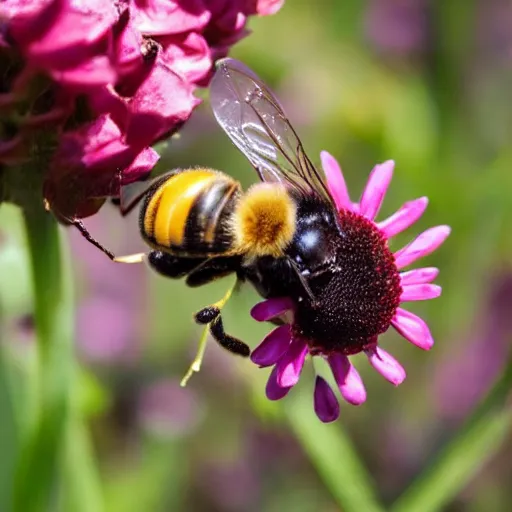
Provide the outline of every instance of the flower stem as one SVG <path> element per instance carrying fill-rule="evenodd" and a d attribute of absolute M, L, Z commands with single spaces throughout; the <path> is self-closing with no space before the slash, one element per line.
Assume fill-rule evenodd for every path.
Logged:
<path fill-rule="evenodd" d="M 99 477 L 95 469 L 95 462 L 93 458 L 88 431 L 77 416 L 71 418 L 70 425 L 67 431 L 65 465 L 65 473 L 63 477 L 64 488 L 63 493 L 63 502 L 62 510 L 77 512 L 100 512 L 104 510 L 101 491 Z"/>
<path fill-rule="evenodd" d="M 413 510 L 417 512 L 428 512 L 442 510 L 452 500 L 484 463 L 494 455 L 509 433 L 512 425 L 512 408 L 509 400 L 512 387 L 512 358 L 510 358 L 504 372 L 489 394 L 475 411 L 453 440 L 442 452 L 437 458 L 398 499 L 392 508 L 392 512 L 404 512 Z"/>
<path fill-rule="evenodd" d="M 34 310 L 37 335 L 38 409 L 34 424 L 21 453 L 16 475 L 14 494 L 14 510 L 21 512 L 41 511 L 48 508 L 55 491 L 57 464 L 68 419 L 73 363 L 73 309 L 70 277 L 64 268 L 57 224 L 54 219 L 41 208 L 32 207 L 24 209 L 24 216 L 33 282 Z"/>
<path fill-rule="evenodd" d="M 15 466 L 14 462 L 17 456 L 19 440 L 19 422 L 17 421 L 16 412 L 13 401 L 12 385 L 12 378 L 4 347 L 0 347 L 0 408 L 1 414 L 0 439 L 0 448 L 2 455 L 0 462 L 0 510 L 8 511 L 12 509 L 12 487 L 14 476 Z"/>
<path fill-rule="evenodd" d="M 339 424 L 326 425 L 320 422 L 314 413 L 309 399 L 303 395 L 297 394 L 288 398 L 285 411 L 290 424 L 309 457 L 340 507 L 345 512 L 380 512 L 384 510 L 375 497 L 371 479 L 363 465 L 349 437 Z"/>
<path fill-rule="evenodd" d="M 53 217 L 33 203 L 23 209 L 33 284 L 34 309 L 37 337 L 37 363 L 35 367 L 37 386 L 36 408 L 27 437 L 22 446 L 15 475 L 13 506 L 14 512 L 33 512 L 54 509 L 61 483 L 61 464 L 72 455 L 75 468 L 72 476 L 67 470 L 65 484 L 77 479 L 73 475 L 80 474 L 81 486 L 72 486 L 67 495 L 80 488 L 83 500 L 83 486 L 95 479 L 86 444 L 71 451 L 69 442 L 80 438 L 81 426 L 77 427 L 78 415 L 70 408 L 74 382 L 73 331 L 73 308 L 72 281 L 69 262 L 64 256 L 60 242 L 58 225 Z M 91 484 L 88 488 L 88 501 L 96 502 L 97 490 Z"/>

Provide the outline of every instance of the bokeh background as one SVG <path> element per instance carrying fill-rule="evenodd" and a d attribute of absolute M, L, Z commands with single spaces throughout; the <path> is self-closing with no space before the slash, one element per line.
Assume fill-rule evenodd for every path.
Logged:
<path fill-rule="evenodd" d="M 512 6 L 508 0 L 453 2 L 429 0 L 289 1 L 276 16 L 251 20 L 252 35 L 236 45 L 231 55 L 246 62 L 276 91 L 312 159 L 318 163 L 322 148 L 339 158 L 353 197 L 358 197 L 374 163 L 395 159 L 395 176 L 379 218 L 384 218 L 406 201 L 427 194 L 431 202 L 421 221 L 393 242 L 397 248 L 428 227 L 448 223 L 454 230 L 445 245 L 421 263 L 439 267 L 443 295 L 437 300 L 414 304 L 409 308 L 427 320 L 437 343 L 432 351 L 425 354 L 390 331 L 382 342 L 404 365 L 409 375 L 403 385 L 395 389 L 356 357 L 356 363 L 368 387 L 368 400 L 361 408 L 344 404 L 339 422 L 325 426 L 312 416 L 311 368 L 306 367 L 304 379 L 283 402 L 271 403 L 263 396 L 267 373 L 209 343 L 202 371 L 183 389 L 178 384 L 192 359 L 201 330 L 192 321 L 194 311 L 220 298 L 232 280 L 226 279 L 200 289 L 188 290 L 182 282 L 160 278 L 143 265 L 116 266 L 74 232 L 68 231 L 76 289 L 76 349 L 80 367 L 74 405 L 87 417 L 107 512 L 147 511 L 340 511 L 332 494 L 332 485 L 310 447 L 343 429 L 363 458 L 383 503 L 391 503 L 449 440 L 504 369 L 512 335 L 512 239 L 509 235 L 512 218 L 512 109 L 509 102 L 512 83 Z M 0 210 L 0 289 L 1 339 L 20 379 L 30 371 L 34 338 L 29 275 L 20 220 L 16 209 L 5 206 Z M 178 137 L 161 146 L 163 157 L 157 170 L 201 165 L 221 169 L 249 185 L 256 175 L 214 122 L 206 99 Z M 511 510 L 512 442 L 510 438 L 493 458 L 486 462 L 446 511 Z M 134 213 L 123 220 L 110 204 L 86 223 L 92 234 L 119 255 L 143 250 Z M 225 327 L 254 347 L 270 328 L 250 320 L 249 309 L 258 300 L 252 289 L 243 289 L 225 307 Z M 0 436 L 10 427 L 0 422 Z"/>

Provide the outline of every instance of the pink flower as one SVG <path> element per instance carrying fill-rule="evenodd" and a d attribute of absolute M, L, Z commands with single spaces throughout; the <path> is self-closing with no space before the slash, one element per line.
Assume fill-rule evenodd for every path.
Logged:
<path fill-rule="evenodd" d="M 234 2 L 195 0 L 184 2 L 169 0 L 6 0 L 0 4 L 0 58 L 5 70 L 0 78 L 0 106 L 2 113 L 0 124 L 0 163 L 14 167 L 24 165 L 36 155 L 45 201 L 60 221 L 68 222 L 94 214 L 109 196 L 119 196 L 120 186 L 147 177 L 159 157 L 150 146 L 179 130 L 200 101 L 194 94 L 198 85 L 206 85 L 220 46 L 225 54 L 228 47 L 244 35 L 247 15 L 275 13 L 282 2 Z M 7 197 L 19 197 L 18 192 L 8 191 Z"/>
<path fill-rule="evenodd" d="M 344 318 L 334 320 L 339 328 L 339 340 L 326 346 L 302 336 L 294 323 L 301 313 L 301 305 L 294 302 L 293 297 L 272 298 L 259 303 L 250 312 L 257 321 L 265 321 L 278 317 L 290 320 L 273 330 L 251 354 L 252 361 L 262 367 L 273 366 L 266 388 L 267 397 L 271 400 L 282 399 L 298 381 L 307 356 L 321 356 L 328 362 L 342 398 L 356 406 L 366 401 L 366 391 L 358 372 L 347 357 L 363 351 L 372 366 L 389 382 L 397 386 L 406 378 L 405 370 L 393 357 L 378 345 L 378 337 L 392 325 L 406 340 L 426 351 L 432 347 L 433 339 L 428 327 L 422 319 L 399 306 L 402 302 L 432 299 L 440 296 L 441 288 L 432 283 L 439 273 L 437 268 L 422 268 L 406 271 L 401 270 L 436 250 L 450 234 L 449 226 L 438 226 L 427 230 L 403 248 L 393 253 L 388 249 L 388 240 L 417 221 L 427 207 L 427 198 L 423 197 L 404 204 L 394 215 L 378 223 L 374 220 L 377 215 L 392 177 L 394 162 L 388 161 L 374 168 L 359 202 L 354 204 L 350 199 L 340 167 L 334 158 L 326 152 L 322 152 L 321 157 L 328 187 L 339 211 L 340 224 L 345 236 L 343 244 L 346 255 L 343 268 L 343 285 L 336 292 L 336 296 L 343 306 Z M 339 415 L 339 406 L 333 390 L 323 378 L 318 376 L 315 383 L 314 406 L 317 416 L 324 422 L 334 421 Z M 327 318 L 320 321 L 333 321 Z"/>

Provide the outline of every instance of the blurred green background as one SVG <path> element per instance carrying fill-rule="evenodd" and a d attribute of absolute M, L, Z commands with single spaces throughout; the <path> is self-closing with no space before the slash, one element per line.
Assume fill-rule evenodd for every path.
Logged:
<path fill-rule="evenodd" d="M 359 196 L 372 166 L 390 158 L 397 162 L 394 178 L 379 218 L 383 219 L 408 200 L 426 195 L 431 200 L 423 219 L 392 242 L 397 249 L 426 228 L 439 224 L 452 225 L 452 234 L 442 248 L 420 263 L 441 268 L 442 298 L 407 307 L 428 321 L 437 345 L 425 354 L 390 331 L 381 342 L 405 367 L 409 377 L 396 389 L 384 381 L 359 355 L 354 358 L 367 386 L 368 400 L 361 408 L 343 404 L 339 422 L 325 426 L 312 417 L 312 370 L 307 367 L 299 385 L 282 402 L 270 403 L 263 395 L 267 373 L 209 343 L 202 369 L 183 390 L 178 384 L 192 359 L 201 330 L 191 321 L 195 311 L 221 297 L 232 278 L 198 289 L 187 289 L 182 282 L 163 279 L 143 266 L 115 266 L 76 234 L 68 231 L 76 281 L 76 349 L 81 365 L 73 404 L 88 421 L 107 512 L 147 511 L 342 511 L 336 497 L 336 470 L 328 470 L 315 447 L 333 438 L 333 454 L 345 430 L 363 459 L 383 504 L 390 504 L 451 438 L 504 368 L 512 333 L 512 238 L 509 234 L 512 217 L 512 109 L 509 104 L 512 81 L 512 8 L 509 2 L 495 0 L 459 2 L 417 0 L 325 1 L 288 1 L 276 16 L 251 20 L 252 34 L 234 47 L 231 55 L 246 62 L 276 91 L 313 161 L 318 162 L 321 149 L 330 151 L 342 165 L 353 200 Z M 0 308 L 3 356 L 13 362 L 11 375 L 2 375 L 0 386 L 9 386 L 30 374 L 33 338 L 30 286 L 21 224 L 16 209 L 4 206 L 0 213 Z M 213 121 L 206 99 L 177 139 L 164 144 L 159 170 L 202 165 L 224 170 L 247 186 L 257 178 L 251 168 Z M 510 437 L 491 460 L 482 460 L 481 467 L 445 511 L 511 510 L 512 444 Z M 85 221 L 92 234 L 119 255 L 144 250 L 138 234 L 136 214 L 122 220 L 113 206 L 106 205 L 98 216 Z M 244 289 L 229 302 L 225 311 L 225 328 L 254 347 L 270 328 L 252 321 L 248 311 L 258 299 L 252 289 Z M 0 420 L 0 438 L 16 437 L 14 424 Z M 0 471 L 9 475 L 9 443 L 3 443 Z M 29 410 L 24 389 L 12 407 Z M 0 494 L 10 483 L 0 475 Z M 340 456 L 339 467 L 351 463 Z"/>

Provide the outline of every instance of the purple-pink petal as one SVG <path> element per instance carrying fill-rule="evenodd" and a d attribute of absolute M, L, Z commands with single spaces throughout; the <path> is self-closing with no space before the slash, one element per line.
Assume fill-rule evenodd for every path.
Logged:
<path fill-rule="evenodd" d="M 335 202 L 336 206 L 339 210 L 343 209 L 352 210 L 352 205 L 342 171 L 336 159 L 331 154 L 326 151 L 322 151 L 320 155 L 323 169 L 326 176 L 327 186 Z"/>
<path fill-rule="evenodd" d="M 275 366 L 269 376 L 266 387 L 266 395 L 268 399 L 273 401 L 282 399 L 283 397 L 287 395 L 291 388 L 292 387 L 284 387 L 280 386 L 277 380 L 277 366 Z"/>
<path fill-rule="evenodd" d="M 250 357 L 253 362 L 261 367 L 266 367 L 276 364 L 277 362 L 289 347 L 291 339 L 291 331 L 289 323 L 278 327 L 277 327 L 267 335 L 261 343 L 252 352 Z"/>
<path fill-rule="evenodd" d="M 306 343 L 299 339 L 293 339 L 288 349 L 282 356 L 276 365 L 277 371 L 277 382 L 280 386 L 285 388 L 294 386 L 298 382 L 305 360 L 308 350 Z"/>
<path fill-rule="evenodd" d="M 407 202 L 398 210 L 392 215 L 383 221 L 377 223 L 377 227 L 382 231 L 387 238 L 390 238 L 402 232 L 416 222 L 424 212 L 428 204 L 428 197 L 422 197 L 415 200 Z"/>
<path fill-rule="evenodd" d="M 374 347 L 365 349 L 365 352 L 371 365 L 387 380 L 391 383 L 396 386 L 402 383 L 406 376 L 406 372 L 399 362 L 388 353 L 376 345 Z"/>
<path fill-rule="evenodd" d="M 360 203 L 360 213 L 372 221 L 375 218 L 379 211 L 393 174 L 394 166 L 394 161 L 390 160 L 379 165 L 375 166 L 371 173 L 366 186 L 363 192 Z"/>
<path fill-rule="evenodd" d="M 317 376 L 315 381 L 314 398 L 314 410 L 320 420 L 325 423 L 328 423 L 336 420 L 339 416 L 340 409 L 338 401 L 333 391 L 327 382 L 322 377 Z"/>
<path fill-rule="evenodd" d="M 398 269 L 404 268 L 418 259 L 430 254 L 435 250 L 443 243 L 450 233 L 451 230 L 449 226 L 442 225 L 427 230 L 421 234 L 409 244 L 395 254 L 395 262 Z"/>
<path fill-rule="evenodd" d="M 350 362 L 346 356 L 339 354 L 336 354 L 328 356 L 328 362 L 341 394 L 344 399 L 349 403 L 353 405 L 359 405 L 365 402 L 366 398 L 366 391 L 362 379 L 354 366 Z"/>
<path fill-rule="evenodd" d="M 265 300 L 257 304 L 251 309 L 250 314 L 254 320 L 261 322 L 267 321 L 280 315 L 294 308 L 293 301 L 287 297 L 281 298 L 273 298 Z"/>
<path fill-rule="evenodd" d="M 439 269 L 432 267 L 426 267 L 403 272 L 400 275 L 401 281 L 401 285 L 404 286 L 418 284 L 423 284 L 430 283 L 435 280 L 439 273 Z"/>
<path fill-rule="evenodd" d="M 432 284 L 416 284 L 412 285 L 408 285 L 402 286 L 402 293 L 400 298 L 401 302 L 427 300 L 436 298 L 441 295 L 442 288 L 440 286 Z"/>
<path fill-rule="evenodd" d="M 397 310 L 391 322 L 394 328 L 407 340 L 422 349 L 428 350 L 433 347 L 434 341 L 427 325 L 420 317 L 408 311 L 398 307 Z"/>

